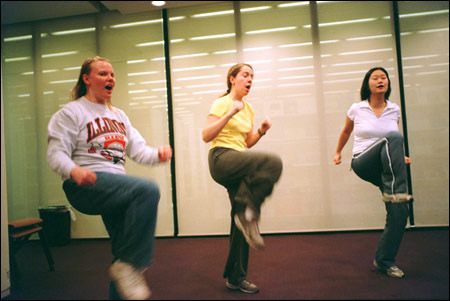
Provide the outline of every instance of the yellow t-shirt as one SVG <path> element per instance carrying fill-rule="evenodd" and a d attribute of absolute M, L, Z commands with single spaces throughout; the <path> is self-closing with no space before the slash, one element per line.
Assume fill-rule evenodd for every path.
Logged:
<path fill-rule="evenodd" d="M 244 109 L 234 115 L 227 123 L 220 133 L 212 140 L 210 148 L 211 149 L 215 147 L 221 147 L 230 148 L 239 151 L 245 151 L 247 146 L 245 141 L 248 133 L 253 129 L 254 111 L 252 105 L 244 101 Z M 226 114 L 232 107 L 234 102 L 229 95 L 216 99 L 212 106 L 209 114 L 220 118 Z"/>

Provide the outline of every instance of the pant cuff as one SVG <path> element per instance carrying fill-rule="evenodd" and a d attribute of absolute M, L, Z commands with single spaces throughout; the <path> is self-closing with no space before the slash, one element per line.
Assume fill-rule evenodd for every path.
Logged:
<path fill-rule="evenodd" d="M 408 202 L 411 198 L 412 200 L 412 195 L 410 195 L 406 193 L 401 193 L 391 194 L 383 193 L 383 200 L 384 202 L 401 203 Z"/>

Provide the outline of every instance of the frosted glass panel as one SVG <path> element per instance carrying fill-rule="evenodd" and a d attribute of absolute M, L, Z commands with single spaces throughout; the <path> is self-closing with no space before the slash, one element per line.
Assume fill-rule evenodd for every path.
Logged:
<path fill-rule="evenodd" d="M 400 1 L 399 6 L 402 58 L 404 78 L 410 152 L 413 162 L 411 167 L 413 190 L 415 198 L 416 225 L 448 225 L 449 221 L 449 6 L 448 2 Z"/>
<path fill-rule="evenodd" d="M 36 134 L 35 136 L 36 120 L 34 77 L 32 43 L 32 28 L 28 24 L 14 27 L 2 27 L 2 69 L 3 73 L 2 80 L 2 94 L 4 123 L 5 145 L 6 173 L 8 177 L 8 219 L 18 219 L 37 215 L 39 203 L 38 162 Z"/>
<path fill-rule="evenodd" d="M 149 145 L 156 147 L 169 144 L 166 86 L 164 58 L 162 20 L 160 12 L 141 14 L 122 15 L 118 13 L 104 14 L 101 19 L 101 28 L 100 39 L 101 55 L 111 60 L 116 76 L 116 86 L 112 100 L 113 104 L 123 110 L 128 116 L 132 124 L 140 133 Z M 152 179 L 159 185 L 161 194 L 158 210 L 158 216 L 156 232 L 156 236 L 172 236 L 174 232 L 173 210 L 172 203 L 170 162 L 153 166 L 140 165 L 127 158 L 126 169 L 128 174 Z"/>
<path fill-rule="evenodd" d="M 226 91 L 226 75 L 230 66 L 236 63 L 236 47 L 233 10 L 232 2 L 169 10 L 169 37 L 171 41 L 170 47 L 175 137 L 177 194 L 179 235 L 214 234 L 223 234 L 228 232 L 230 220 L 229 212 L 231 208 L 225 188 L 214 182 L 210 175 L 207 160 L 208 156 L 209 144 L 205 144 L 201 138 L 201 131 L 205 125 L 208 114 L 213 101 Z"/>
<path fill-rule="evenodd" d="M 342 153 L 342 165 L 335 166 L 332 162 L 338 139 L 344 125 L 346 114 L 352 103 L 360 102 L 360 89 L 364 75 L 370 68 L 378 66 L 384 67 L 390 74 L 392 92 L 389 99 L 400 106 L 399 87 L 396 65 L 396 51 L 391 16 L 391 3 L 374 1 L 369 4 L 363 1 L 353 1 L 351 2 L 319 2 L 318 7 L 321 62 L 321 70 L 323 90 L 318 93 L 324 108 L 322 117 L 325 128 L 322 138 L 327 150 L 329 200 L 331 216 L 330 224 L 331 228 L 360 228 L 364 227 L 373 228 L 383 227 L 385 220 L 385 210 L 379 189 L 375 186 L 359 178 L 350 168 L 353 144 L 353 134 L 349 139 Z"/>

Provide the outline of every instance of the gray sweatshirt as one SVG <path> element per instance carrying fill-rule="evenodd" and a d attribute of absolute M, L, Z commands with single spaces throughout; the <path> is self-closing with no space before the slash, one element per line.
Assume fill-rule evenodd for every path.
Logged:
<path fill-rule="evenodd" d="M 63 180 L 69 179 L 71 170 L 77 165 L 95 172 L 107 172 L 121 175 L 126 173 L 124 165 L 127 156 L 138 163 L 151 165 L 159 163 L 158 150 L 147 145 L 144 139 L 137 130 L 133 128 L 126 114 L 121 110 L 114 107 L 111 111 L 108 106 L 91 102 L 84 97 L 70 102 L 52 116 L 48 126 L 48 141 L 47 162 L 51 169 L 61 176 Z"/>

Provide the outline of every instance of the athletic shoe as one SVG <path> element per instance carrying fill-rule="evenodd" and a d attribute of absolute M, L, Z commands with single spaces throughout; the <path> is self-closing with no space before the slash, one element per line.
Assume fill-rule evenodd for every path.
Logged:
<path fill-rule="evenodd" d="M 401 269 L 396 266 L 392 266 L 388 268 L 381 268 L 377 263 L 375 259 L 373 262 L 374 267 L 381 271 L 385 273 L 389 276 L 395 278 L 402 278 L 404 277 L 404 273 Z"/>
<path fill-rule="evenodd" d="M 233 284 L 228 281 L 226 283 L 226 287 L 232 290 L 239 290 L 245 293 L 254 294 L 252 293 L 257 293 L 259 290 L 259 288 L 254 284 L 245 279 L 241 281 L 240 284 Z"/>
<path fill-rule="evenodd" d="M 118 292 L 124 299 L 131 300 L 146 300 L 151 296 L 151 292 L 148 286 L 144 277 L 143 273 L 128 263 L 117 260 L 111 266 L 109 270 L 110 277 L 114 280 Z"/>
<path fill-rule="evenodd" d="M 243 234 L 246 240 L 249 245 L 256 249 L 264 249 L 264 242 L 259 232 L 258 224 L 257 220 L 252 220 L 251 222 L 247 221 L 243 212 L 242 213 L 238 213 L 234 215 L 234 220 L 237 227 Z"/>

